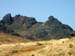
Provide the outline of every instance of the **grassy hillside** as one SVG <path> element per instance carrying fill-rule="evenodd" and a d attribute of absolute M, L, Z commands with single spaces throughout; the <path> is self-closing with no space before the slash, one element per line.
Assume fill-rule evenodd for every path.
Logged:
<path fill-rule="evenodd" d="M 19 37 L 8 34 L 1 32 L 0 33 L 0 44 L 4 44 L 13 43 L 17 43 L 26 42 L 30 40 Z"/>
<path fill-rule="evenodd" d="M 75 37 L 73 37 L 69 39 L 67 38 L 58 40 L 54 40 L 42 41 L 38 41 L 25 43 L 21 43 L 11 44 L 6 44 L 0 45 L 0 56 L 75 56 Z"/>

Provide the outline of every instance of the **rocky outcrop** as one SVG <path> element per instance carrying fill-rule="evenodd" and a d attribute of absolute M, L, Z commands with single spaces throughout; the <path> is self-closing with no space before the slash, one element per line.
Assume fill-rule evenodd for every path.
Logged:
<path fill-rule="evenodd" d="M 3 20 L 2 20 L 5 25 L 9 25 L 13 23 L 13 18 L 12 18 L 10 13 L 6 14 L 3 18 Z"/>
<path fill-rule="evenodd" d="M 34 17 L 30 17 L 18 15 L 17 14 L 14 18 L 13 16 L 14 20 L 13 18 L 14 22 L 14 23 L 23 24 L 25 24 L 26 27 L 29 28 L 33 25 L 37 23 L 37 22 Z"/>
<path fill-rule="evenodd" d="M 54 25 L 58 24 L 62 24 L 60 21 L 52 16 L 49 16 L 48 19 L 47 23 L 49 24 L 50 23 L 51 24 L 56 24 Z M 48 22 L 49 22 L 49 23 L 48 23 Z"/>
<path fill-rule="evenodd" d="M 0 21 L 0 31 L 3 30 L 7 29 L 6 28 L 4 25 L 2 21 Z"/>
<path fill-rule="evenodd" d="M 34 36 L 40 38 L 42 40 L 54 39 L 58 39 L 63 38 L 70 37 L 70 35 L 73 30 L 70 26 L 63 24 L 57 19 L 52 16 L 51 15 L 48 19 L 48 21 L 46 21 L 46 22 L 39 25 L 38 23 L 38 25 L 36 23 L 36 25 L 31 28 L 31 31 L 35 33 L 37 34 L 34 34 Z M 37 25 L 37 27 L 35 26 Z"/>
<path fill-rule="evenodd" d="M 52 16 L 50 16 L 48 17 L 48 21 L 44 22 L 37 22 L 35 18 L 34 17 L 30 17 L 19 15 L 19 14 L 13 17 L 12 17 L 10 13 L 6 15 L 5 15 L 1 21 L 0 22 L 0 30 L 3 30 L 4 32 L 11 33 L 13 35 L 19 36 L 22 37 L 27 37 L 27 38 L 32 40 L 36 39 L 43 40 L 55 39 L 59 39 L 63 38 L 70 37 L 70 36 L 73 31 L 73 29 L 69 26 L 60 22 L 60 21 Z"/>
<path fill-rule="evenodd" d="M 37 22 L 34 17 L 29 17 L 25 16 L 17 15 L 13 17 L 12 17 L 10 13 L 9 13 L 5 15 L 1 21 L 3 25 L 8 26 L 6 28 L 8 29 L 6 30 L 13 31 L 19 30 L 17 31 L 21 30 L 25 31 L 27 29 L 31 27 L 33 27 L 31 26 L 37 23 Z"/>

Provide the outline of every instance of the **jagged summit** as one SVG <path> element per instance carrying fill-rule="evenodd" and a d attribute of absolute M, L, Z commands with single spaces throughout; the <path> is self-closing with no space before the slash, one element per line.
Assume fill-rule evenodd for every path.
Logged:
<path fill-rule="evenodd" d="M 17 16 L 13 17 L 13 19 L 15 23 L 24 24 L 28 27 L 27 28 L 31 27 L 32 25 L 37 23 L 36 19 L 34 17 L 30 17 L 19 15 L 15 15 Z"/>
<path fill-rule="evenodd" d="M 47 18 L 51 21 L 54 21 L 55 20 L 54 16 L 50 16 Z"/>
<path fill-rule="evenodd" d="M 6 14 L 3 18 L 3 20 L 2 20 L 4 24 L 12 24 L 13 20 L 11 14 L 10 13 Z"/>
<path fill-rule="evenodd" d="M 49 16 L 48 19 L 47 23 L 50 24 L 56 24 L 54 25 L 58 24 L 62 24 L 60 21 L 53 16 Z"/>
<path fill-rule="evenodd" d="M 33 24 L 37 23 L 37 22 L 34 17 L 31 17 L 23 16 L 19 14 L 13 17 L 12 17 L 10 13 L 9 13 L 5 15 L 2 20 L 4 23 L 5 24 L 11 24 L 15 22 L 21 23 L 19 22 L 24 23 L 24 22 L 27 23 L 25 22 L 29 23 L 26 21 L 29 21 Z M 34 23 L 31 22 L 32 20 L 33 22 Z"/>
<path fill-rule="evenodd" d="M 10 13 L 9 13 L 7 14 L 6 14 L 0 22 L 0 28 L 3 32 L 10 33 L 14 35 L 20 36 L 21 37 L 25 37 L 29 39 L 33 40 L 37 39 L 42 40 L 57 39 L 68 37 L 70 37 L 71 32 L 73 32 L 73 30 L 70 26 L 63 24 L 61 23 L 63 22 L 61 22 L 53 16 L 49 16 L 48 19 L 49 20 L 43 23 L 42 21 L 41 23 L 37 21 L 36 20 L 34 17 L 23 16 L 19 14 L 13 17 L 12 17 Z"/>

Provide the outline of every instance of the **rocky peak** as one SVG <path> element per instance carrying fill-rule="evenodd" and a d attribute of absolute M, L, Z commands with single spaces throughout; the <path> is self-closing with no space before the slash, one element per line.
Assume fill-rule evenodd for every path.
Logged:
<path fill-rule="evenodd" d="M 50 16 L 49 15 L 48 20 L 46 23 L 50 25 L 54 24 L 55 25 L 63 24 L 56 18 L 53 17 L 55 16 Z"/>
<path fill-rule="evenodd" d="M 34 17 L 30 17 L 19 15 L 15 15 L 17 16 L 13 17 L 14 22 L 19 24 L 23 24 L 28 28 L 32 26 L 32 25 L 37 23 L 36 19 Z"/>
<path fill-rule="evenodd" d="M 24 16 L 22 16 L 19 14 L 13 17 L 14 22 L 18 23 L 22 23 L 24 20 Z"/>
<path fill-rule="evenodd" d="M 51 21 L 54 21 L 55 20 L 54 16 L 50 16 L 47 18 Z"/>
<path fill-rule="evenodd" d="M 9 13 L 4 16 L 10 17 L 11 15 L 11 13 Z"/>
<path fill-rule="evenodd" d="M 6 14 L 0 22 L 0 27 L 1 29 L 6 28 L 6 30 L 13 31 L 11 30 L 16 31 L 16 30 L 19 31 L 21 30 L 24 31 L 29 28 L 33 26 L 32 25 L 36 24 L 37 22 L 35 18 L 33 17 L 31 17 L 23 16 L 19 14 L 13 17 L 12 17 L 10 13 Z M 4 31 L 5 31 L 5 30 L 4 29 Z"/>
<path fill-rule="evenodd" d="M 56 39 L 58 39 L 66 37 L 70 37 L 70 34 L 73 30 L 70 26 L 63 24 L 56 18 L 54 16 L 50 16 L 48 17 L 48 21 L 47 21 L 43 23 L 44 22 L 41 23 L 37 22 L 35 18 L 33 17 L 31 17 L 23 16 L 19 14 L 13 17 L 12 17 L 10 13 L 6 14 L 3 18 L 4 19 L 0 21 L 0 30 L 3 30 L 4 32 L 11 33 L 13 33 L 11 32 L 19 34 L 23 37 L 27 37 L 25 36 L 28 35 L 28 38 L 31 38 L 29 39 L 33 38 L 37 38 L 43 40 Z M 29 34 L 26 34 L 22 35 L 21 32 L 24 33 L 24 32 L 28 32 Z"/>
<path fill-rule="evenodd" d="M 13 20 L 10 13 L 9 13 L 4 16 L 2 22 L 3 20 L 4 24 L 12 24 Z"/>
<path fill-rule="evenodd" d="M 25 23 L 29 23 L 33 24 L 37 23 L 36 19 L 33 17 L 29 17 L 25 16 L 24 19 Z"/>
<path fill-rule="evenodd" d="M 33 17 L 29 17 L 25 16 L 24 19 L 23 23 L 26 24 L 27 28 L 29 28 L 33 25 L 37 23 L 36 19 Z"/>
<path fill-rule="evenodd" d="M 37 23 L 36 19 L 33 17 L 31 17 L 23 16 L 19 14 L 13 17 L 12 17 L 10 13 L 9 13 L 5 15 L 1 21 L 6 25 L 15 24 L 13 23 L 20 24 L 25 24 L 30 27 L 31 25 L 32 27 L 32 25 Z"/>

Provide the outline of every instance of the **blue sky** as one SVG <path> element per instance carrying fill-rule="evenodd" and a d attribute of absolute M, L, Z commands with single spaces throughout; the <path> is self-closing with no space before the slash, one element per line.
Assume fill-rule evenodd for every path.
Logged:
<path fill-rule="evenodd" d="M 5 14 L 10 13 L 13 15 L 11 16 L 15 16 L 16 14 L 20 14 L 26 16 L 30 16 L 34 17 L 39 21 L 44 21 L 48 20 L 48 16 L 54 15 L 53 16 L 57 18 L 58 18 L 58 21 L 59 19 L 62 23 L 70 25 L 75 31 L 75 0 L 0 0 L 0 19 L 2 19 L 2 18 Z"/>

